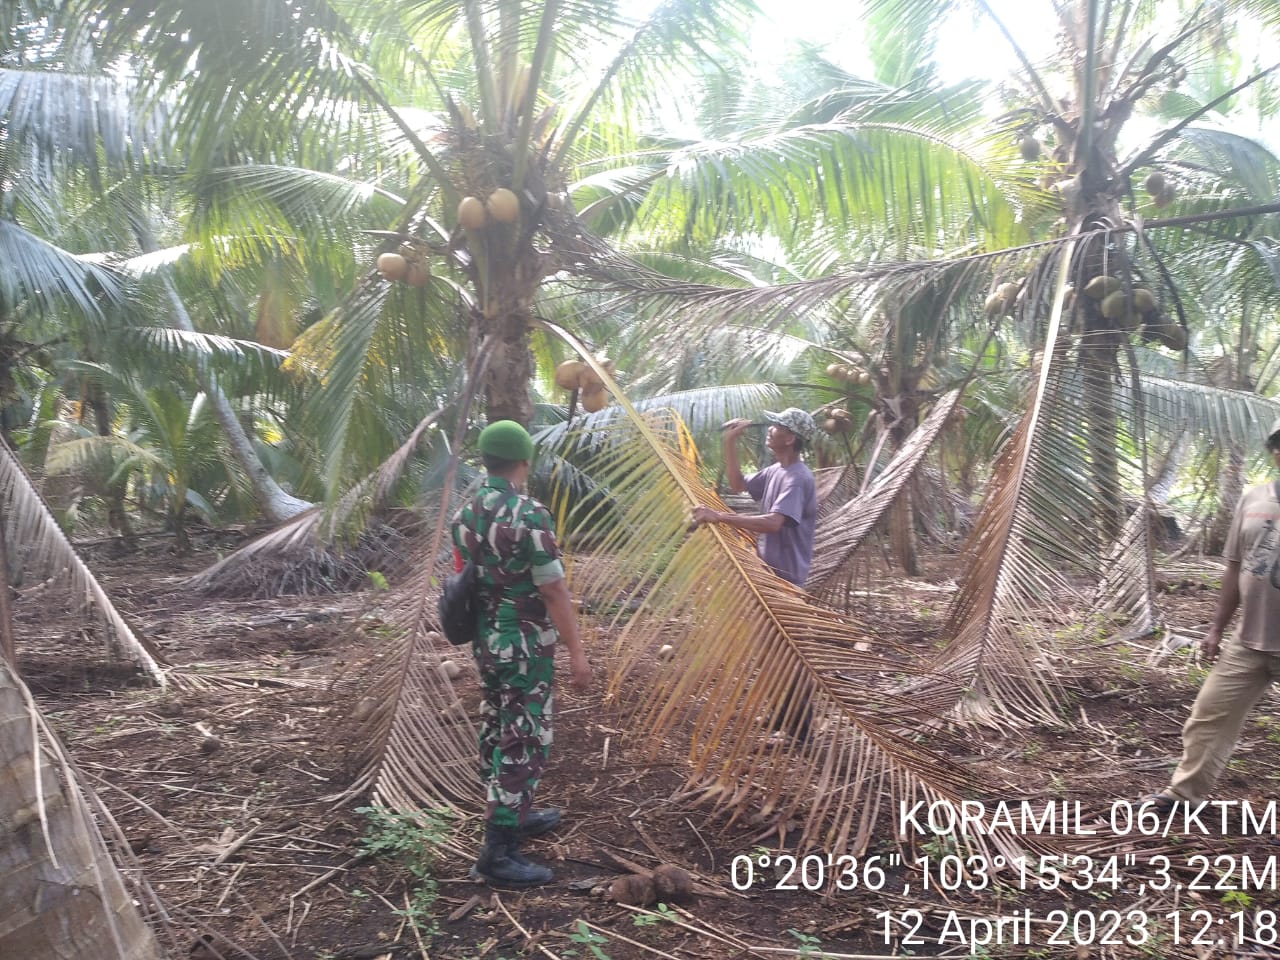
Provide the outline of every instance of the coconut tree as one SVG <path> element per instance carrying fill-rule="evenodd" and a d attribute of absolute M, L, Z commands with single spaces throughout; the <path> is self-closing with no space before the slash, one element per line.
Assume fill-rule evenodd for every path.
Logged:
<path fill-rule="evenodd" d="M 870 358 L 893 360 L 885 403 L 919 391 L 929 354 L 956 342 L 932 333 L 964 319 L 972 332 L 988 292 L 992 322 L 1015 312 L 1043 359 L 1027 425 L 1005 461 L 978 546 L 986 558 L 959 608 L 939 687 L 916 701 L 942 711 L 969 688 L 993 701 L 1018 699 L 1017 685 L 1039 686 L 1036 651 L 993 626 L 1029 609 L 1035 586 L 1053 579 L 1042 549 L 1055 539 L 1019 540 L 1029 528 L 1049 532 L 1053 505 L 1080 556 L 1101 558 L 1121 539 L 1117 394 L 1136 412 L 1140 390 L 1115 391 L 1112 368 L 1126 347 L 1147 260 L 1109 245 L 1124 225 L 1117 152 L 1124 111 L 1175 70 L 1158 50 L 1100 86 L 1093 64 L 1074 75 L 1075 107 L 1064 110 L 1033 75 L 1033 106 L 1003 123 L 1003 149 L 981 152 L 979 137 L 943 136 L 877 116 L 871 95 L 817 106 L 811 120 L 704 142 L 657 141 L 637 150 L 632 107 L 659 84 L 637 85 L 634 66 L 715 37 L 726 8 L 668 3 L 631 31 L 609 4 L 570 21 L 557 3 L 531 11 L 516 4 L 235 3 L 231 18 L 170 0 L 103 10 L 86 3 L 86 20 L 109 55 L 147 57 L 157 83 L 180 84 L 189 139 L 226 164 L 276 149 L 298 115 L 383 132 L 360 143 L 401 159 L 403 207 L 365 254 L 391 281 L 370 272 L 344 307 L 303 336 L 294 353 L 325 374 L 314 408 L 331 498 L 346 487 L 370 392 L 391 382 L 396 371 L 440 359 L 437 392 L 453 393 L 464 363 L 481 382 L 487 414 L 531 420 L 529 331 L 551 297 L 581 296 L 579 315 L 620 301 L 650 303 L 650 339 L 698 336 L 737 311 L 777 334 L 794 318 L 814 310 L 858 333 Z M 727 230 L 770 240 L 793 237 L 797 226 L 881 239 L 854 265 L 764 290 L 743 276 L 735 290 L 682 281 L 620 252 L 632 224 L 647 231 L 660 224 L 694 250 Z M 397 753 L 365 782 L 398 803 L 427 795 L 457 799 L 466 738 L 433 727 L 427 737 L 393 694 L 377 697 L 378 744 Z M 772 676 L 803 674 L 827 684 L 830 709 L 857 715 L 806 646 L 808 622 L 778 626 L 771 595 L 757 594 L 750 627 L 769 620 L 777 627 L 742 633 L 772 651 Z M 833 761 L 861 767 L 870 737 L 888 781 L 917 783 L 930 764 L 897 751 L 901 702 L 879 703 L 881 725 L 864 724 Z M 667 495 L 633 503 L 654 515 L 697 501 L 686 460 L 663 458 L 659 450 L 688 451 L 678 428 L 638 434 L 666 475 Z M 1053 174 L 1068 238 L 1049 255 L 1005 247 L 1031 239 L 1028 211 L 1050 209 L 1030 173 Z M 1082 291 L 1118 261 L 1122 296 L 1105 309 Z M 1019 141 L 1044 126 L 1062 153 L 1022 162 Z M 397 780 L 406 758 L 428 741 L 439 751 L 442 787 L 418 764 Z M 645 543 L 666 561 L 678 551 L 682 527 L 670 522 Z M 429 642 L 404 663 L 392 686 L 436 683 L 420 667 Z M 581 52 L 596 31 L 614 41 L 594 73 Z M 748 581 L 731 543 L 697 550 L 703 564 L 729 556 Z M 409 621 L 421 627 L 426 584 L 415 586 Z M 1074 281 L 1081 307 L 1063 322 L 1068 277 Z M 986 161 L 1023 165 L 1022 176 L 993 176 Z M 1141 450 L 1140 415 L 1124 419 L 1133 450 Z M 1102 49 L 1095 21 L 1075 48 Z M 598 82 L 575 97 L 570 81 L 585 75 Z M 811 838 L 818 835 L 824 800 L 810 811 Z M 837 837 L 867 836 L 843 818 Z M 1082 492 L 1068 481 L 1081 473 L 1092 479 Z M 1148 329 L 1177 337 L 1154 315 Z M 716 610 L 735 609 L 736 596 L 725 594 Z M 699 684 L 735 673 L 704 671 Z M 597 363 L 591 374 L 608 384 L 608 369 Z M 747 794 L 719 783 L 736 804 Z M 994 683 L 1011 663 L 1012 684 Z M 1088 423 L 1072 422 L 1088 402 Z"/>
<path fill-rule="evenodd" d="M 71 766 L 11 664 L 0 658 L 0 754 L 6 774 L 0 784 L 0 810 L 8 827 L 0 844 L 0 854 L 6 866 L 6 881 L 0 894 L 0 947 L 6 956 L 49 957 L 75 955 L 127 960 L 155 960 L 163 955 L 109 854 Z"/>

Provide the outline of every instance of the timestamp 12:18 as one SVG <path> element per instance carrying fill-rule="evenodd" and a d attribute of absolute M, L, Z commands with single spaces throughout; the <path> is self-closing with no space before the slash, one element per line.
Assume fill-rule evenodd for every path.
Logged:
<path fill-rule="evenodd" d="M 1216 917 L 1209 910 L 1199 909 L 1186 914 L 1174 911 L 1164 914 L 1163 919 L 1169 922 L 1173 943 L 1207 946 L 1215 945 L 1228 936 L 1234 937 L 1235 943 L 1243 943 L 1249 940 L 1267 947 L 1273 947 L 1280 943 L 1280 934 L 1277 927 L 1278 919 L 1276 912 L 1264 909 L 1235 911 L 1223 917 Z"/>

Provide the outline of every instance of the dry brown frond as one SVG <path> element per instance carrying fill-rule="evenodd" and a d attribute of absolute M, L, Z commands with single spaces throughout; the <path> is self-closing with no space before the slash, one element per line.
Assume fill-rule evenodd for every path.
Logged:
<path fill-rule="evenodd" d="M 840 587 L 841 575 L 847 562 L 914 474 L 959 400 L 961 390 L 953 390 L 939 398 L 925 419 L 909 437 L 888 465 L 863 492 L 820 520 L 815 539 L 814 556 L 805 589 L 825 599 Z"/>
<path fill-rule="evenodd" d="M 65 588 L 66 597 L 77 612 L 93 610 L 107 625 L 105 633 L 114 652 L 132 661 L 158 685 L 165 686 L 166 677 L 158 662 L 161 658 L 157 650 L 134 633 L 70 543 L 12 451 L 6 444 L 0 444 L 0 517 L 11 563 L 33 578 L 47 578 L 42 589 Z"/>

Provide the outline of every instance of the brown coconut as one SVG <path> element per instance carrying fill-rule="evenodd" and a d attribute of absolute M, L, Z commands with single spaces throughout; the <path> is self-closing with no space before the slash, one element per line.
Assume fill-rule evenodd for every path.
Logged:
<path fill-rule="evenodd" d="M 583 409 L 589 413 L 594 413 L 604 409 L 608 404 L 609 400 L 608 393 L 601 387 L 591 390 L 584 390 L 580 395 L 580 401 Z"/>
<path fill-rule="evenodd" d="M 589 371 L 589 367 L 582 361 L 571 359 L 563 362 L 557 366 L 554 377 L 556 385 L 565 390 L 571 390 L 578 389 L 580 385 L 580 380 L 584 373 Z"/>
<path fill-rule="evenodd" d="M 380 254 L 377 260 L 377 269 L 384 279 L 391 281 L 398 281 L 404 278 L 409 267 L 409 262 L 401 254 L 390 252 Z"/>
<path fill-rule="evenodd" d="M 438 666 L 438 670 L 441 676 L 448 680 L 456 680 L 460 678 L 464 671 L 462 666 L 458 662 L 451 660 L 442 660 Z"/>
<path fill-rule="evenodd" d="M 661 864 L 653 870 L 653 886 L 658 900 L 667 903 L 679 903 L 688 901 L 693 895 L 693 880 L 689 873 L 675 864 Z"/>
<path fill-rule="evenodd" d="M 431 275 L 430 270 L 425 261 L 410 261 L 404 277 L 404 282 L 411 287 L 422 288 L 426 286 L 430 280 Z"/>
<path fill-rule="evenodd" d="M 635 906 L 647 906 L 657 902 L 657 898 L 654 881 L 650 877 L 633 874 L 617 878 L 609 887 L 608 895 L 610 899 L 617 903 Z"/>
<path fill-rule="evenodd" d="M 486 205 L 487 211 L 494 221 L 507 224 L 514 223 L 519 217 L 520 209 L 519 200 L 514 192 L 506 188 L 498 188 L 488 198 Z"/>
<path fill-rule="evenodd" d="M 1099 275 L 1090 280 L 1083 290 L 1086 295 L 1096 300 L 1101 300 L 1123 288 L 1123 282 L 1117 278 L 1107 275 Z"/>
<path fill-rule="evenodd" d="M 484 203 L 478 198 L 471 196 L 466 196 L 460 201 L 457 213 L 459 223 L 467 230 L 481 230 L 485 225 L 488 218 Z"/>

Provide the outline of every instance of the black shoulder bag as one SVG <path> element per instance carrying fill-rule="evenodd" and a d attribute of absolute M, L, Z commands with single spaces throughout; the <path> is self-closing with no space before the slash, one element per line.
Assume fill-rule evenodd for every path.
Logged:
<path fill-rule="evenodd" d="M 479 566 L 473 556 L 467 561 L 462 570 L 445 578 L 441 595 L 437 606 L 440 625 L 446 639 L 453 645 L 468 645 L 478 639 L 480 617 L 484 604 L 480 589 Z"/>

